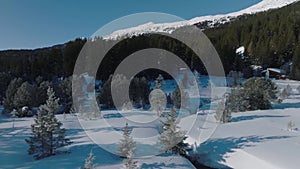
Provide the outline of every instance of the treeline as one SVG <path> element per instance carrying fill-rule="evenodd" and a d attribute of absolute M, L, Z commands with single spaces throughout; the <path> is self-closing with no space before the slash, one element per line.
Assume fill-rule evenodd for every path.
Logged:
<path fill-rule="evenodd" d="M 218 26 L 214 28 L 207 29 L 204 31 L 214 45 L 220 56 L 226 70 L 237 70 L 242 71 L 245 67 L 241 61 L 240 56 L 236 55 L 235 51 L 238 47 L 243 46 L 247 49 L 244 55 L 246 62 L 246 66 L 253 64 L 263 66 L 263 68 L 270 67 L 280 67 L 285 63 L 291 61 L 293 62 L 292 70 L 289 77 L 300 80 L 300 68 L 299 64 L 300 58 L 300 2 L 282 8 L 252 15 L 246 15 L 238 17 L 235 21 Z M 203 25 L 198 24 L 199 27 L 203 27 Z"/>
<path fill-rule="evenodd" d="M 251 15 L 240 16 L 233 21 L 222 25 L 218 25 L 214 28 L 207 28 L 204 32 L 212 42 L 220 56 L 223 63 L 226 74 L 233 70 L 239 71 L 243 72 L 245 77 L 251 77 L 253 73 L 249 65 L 260 65 L 264 67 L 279 67 L 285 63 L 292 61 L 293 65 L 290 73 L 290 77 L 296 79 L 300 79 L 300 61 L 300 2 L 288 6 L 283 8 Z M 61 45 L 57 45 L 52 47 L 33 50 L 12 50 L 0 51 L 0 83 L 0 101 L 5 96 L 5 92 L 10 81 L 14 78 L 21 78 L 25 81 L 34 82 L 37 76 L 41 76 L 44 80 L 55 81 L 60 78 L 66 78 L 73 74 L 74 65 L 80 52 L 84 45 L 89 40 L 85 39 L 77 39 Z M 110 49 L 101 63 L 97 75 L 97 79 L 106 81 L 124 59 L 131 54 L 137 51 L 148 48 L 157 48 L 164 49 L 180 57 L 192 70 L 196 70 L 202 74 L 206 74 L 206 69 L 193 51 L 179 41 L 170 37 L 153 34 L 146 34 L 125 39 L 115 45 Z M 156 70 L 146 70 L 137 76 L 141 77 L 145 76 L 149 80 L 154 80 L 158 74 L 162 74 L 166 79 L 171 78 L 167 73 Z M 98 38 L 91 44 L 102 47 L 116 41 Z M 235 50 L 241 46 L 245 46 L 246 50 L 243 57 L 236 55 Z M 87 63 L 94 63 L 88 54 L 86 59 Z M 202 29 L 205 22 L 197 25 Z M 93 67 L 93 64 L 87 64 L 87 67 Z M 174 69 L 181 67 L 177 64 Z"/>
<path fill-rule="evenodd" d="M 58 45 L 51 47 L 32 50 L 12 50 L 0 51 L 0 72 L 4 72 L 14 77 L 20 77 L 33 81 L 36 77 L 41 76 L 46 79 L 51 80 L 55 77 L 67 77 L 73 74 L 74 65 L 76 61 L 78 55 L 86 41 L 86 39 L 77 39 L 62 45 Z"/>

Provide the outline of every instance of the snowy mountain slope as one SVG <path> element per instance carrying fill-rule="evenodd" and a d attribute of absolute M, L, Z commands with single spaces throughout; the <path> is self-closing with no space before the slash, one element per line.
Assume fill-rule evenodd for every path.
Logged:
<path fill-rule="evenodd" d="M 131 36 L 143 34 L 148 33 L 158 32 L 165 33 L 171 33 L 175 30 L 181 27 L 185 26 L 192 25 L 206 21 L 208 21 L 209 25 L 207 26 L 212 26 L 216 23 L 224 23 L 228 22 L 232 19 L 242 15 L 245 14 L 252 14 L 273 9 L 280 8 L 285 6 L 296 2 L 300 0 L 262 0 L 262 1 L 248 8 L 235 12 L 227 14 L 214 15 L 197 17 L 187 21 L 183 21 L 171 23 L 156 24 L 151 22 L 139 26 L 126 29 L 124 29 L 116 31 L 109 35 L 102 37 L 105 39 L 118 39 L 122 37 L 131 37 Z"/>

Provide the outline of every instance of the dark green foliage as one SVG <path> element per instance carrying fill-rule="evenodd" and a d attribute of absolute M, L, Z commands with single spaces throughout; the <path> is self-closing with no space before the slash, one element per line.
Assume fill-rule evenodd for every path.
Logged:
<path fill-rule="evenodd" d="M 147 81 L 147 79 L 143 77 L 141 78 L 136 77 L 132 79 L 129 91 L 129 96 L 132 102 L 135 106 L 142 107 L 149 103 L 148 97 L 149 95 L 150 90 L 150 86 Z M 110 76 L 108 80 L 104 83 L 101 90 L 100 91 L 99 95 L 97 96 L 97 100 L 101 105 L 103 107 L 108 108 L 112 108 L 115 106 L 114 105 L 111 94 L 111 84 L 113 76 Z M 117 88 L 122 88 L 122 81 L 119 82 L 114 84 L 118 85 Z"/>
<path fill-rule="evenodd" d="M 242 70 L 244 66 L 237 66 L 235 63 L 243 64 L 247 62 L 236 62 L 237 57 L 234 50 L 241 46 L 245 46 L 246 50 L 245 57 L 252 64 L 260 65 L 264 67 L 279 67 L 286 62 L 293 60 L 292 78 L 300 79 L 300 71 L 299 62 L 300 54 L 299 49 L 300 43 L 299 39 L 300 25 L 300 2 L 296 3 L 279 9 L 259 13 L 252 15 L 246 15 L 238 17 L 235 21 L 222 25 L 220 25 L 214 28 L 206 29 L 204 32 L 210 39 L 216 48 L 222 60 L 226 72 L 233 70 L 241 71 L 245 74 L 246 73 Z"/>
<path fill-rule="evenodd" d="M 25 106 L 32 106 L 34 104 L 35 100 L 35 96 L 36 88 L 32 85 L 27 82 L 24 82 L 17 90 L 14 96 L 13 105 L 13 107 L 17 109 L 18 110 Z"/>
<path fill-rule="evenodd" d="M 140 77 L 142 78 L 135 77 L 131 82 L 130 88 L 129 90 L 129 94 L 130 98 L 134 105 L 141 107 L 142 107 L 147 104 L 149 104 L 148 95 L 149 97 L 150 90 L 150 86 L 146 78 L 144 77 Z"/>
<path fill-rule="evenodd" d="M 243 88 L 239 88 L 233 89 L 231 93 L 228 98 L 228 104 L 227 104 L 230 111 L 235 112 L 251 110 L 266 109 L 270 109 L 271 107 L 271 101 L 275 100 L 277 97 L 277 87 L 271 80 L 262 78 L 252 78 L 248 80 L 244 84 Z"/>
<path fill-rule="evenodd" d="M 17 77 L 22 77 L 26 80 L 35 81 L 36 77 L 41 76 L 47 80 L 52 80 L 53 77 L 69 76 L 73 73 L 74 65 L 79 54 L 79 52 L 86 41 L 86 39 L 77 39 L 67 43 L 63 45 L 58 45 L 51 47 L 32 50 L 12 50 L 0 51 L 0 72 L 7 72 L 11 75 Z"/>
<path fill-rule="evenodd" d="M 0 102 L 3 101 L 3 100 L 5 96 L 6 91 L 9 84 L 12 79 L 12 76 L 8 73 L 4 72 L 0 72 Z"/>
<path fill-rule="evenodd" d="M 10 110 L 8 111 L 12 111 L 15 107 L 14 106 L 14 102 L 15 94 L 20 86 L 22 85 L 23 81 L 21 78 L 16 78 L 14 79 L 10 82 L 8 87 L 7 88 L 4 101 L 3 105 L 5 109 Z"/>
<path fill-rule="evenodd" d="M 110 76 L 108 80 L 104 83 L 101 90 L 100 91 L 99 95 L 97 97 L 97 102 L 101 104 L 101 107 L 105 107 L 109 108 L 110 107 L 114 107 L 114 106 L 111 94 L 111 88 L 112 76 Z"/>

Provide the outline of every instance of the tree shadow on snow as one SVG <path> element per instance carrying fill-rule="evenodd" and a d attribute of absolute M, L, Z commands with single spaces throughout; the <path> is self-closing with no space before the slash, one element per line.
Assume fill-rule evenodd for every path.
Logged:
<path fill-rule="evenodd" d="M 233 117 L 231 120 L 231 122 L 237 122 L 251 120 L 263 118 L 278 118 L 285 117 L 289 117 L 289 116 L 273 115 L 252 115 L 250 116 L 245 116 Z"/>
<path fill-rule="evenodd" d="M 253 136 L 247 136 L 249 137 L 245 137 L 237 138 L 232 137 L 217 139 L 212 139 L 205 142 L 201 144 L 197 150 L 198 154 L 196 158 L 197 158 L 199 162 L 205 165 L 210 166 L 217 168 L 221 168 L 226 169 L 231 167 L 229 167 L 224 165 L 225 160 L 226 156 L 224 156 L 228 153 L 234 152 L 235 149 L 242 149 L 246 147 L 256 146 L 253 144 L 272 140 L 279 139 L 286 139 L 291 137 L 289 136 L 271 136 L 267 137 Z"/>
<path fill-rule="evenodd" d="M 298 103 L 286 103 L 274 104 L 272 105 L 272 109 L 280 109 L 295 108 L 300 108 L 300 102 Z"/>

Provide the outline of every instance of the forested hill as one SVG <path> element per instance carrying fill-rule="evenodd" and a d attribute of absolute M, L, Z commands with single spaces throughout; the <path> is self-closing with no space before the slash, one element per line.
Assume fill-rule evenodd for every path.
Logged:
<path fill-rule="evenodd" d="M 243 15 L 228 23 L 222 25 L 218 25 L 213 28 L 209 28 L 204 31 L 216 48 L 221 58 L 227 73 L 231 70 L 238 70 L 243 71 L 245 75 L 249 70 L 249 65 L 260 65 L 264 67 L 279 67 L 289 61 L 293 61 L 293 68 L 290 76 L 295 79 L 300 79 L 300 43 L 299 31 L 300 27 L 300 2 L 282 8 L 259 13 L 251 15 Z M 0 51 L 0 72 L 4 72 L 9 73 L 13 76 L 33 79 L 38 76 L 42 76 L 48 79 L 54 77 L 62 76 L 66 77 L 72 74 L 75 61 L 82 47 L 85 43 L 87 39 L 76 39 L 65 44 L 47 48 L 32 50 L 16 50 Z M 125 55 L 142 48 L 148 44 L 161 44 L 170 47 L 168 38 L 158 38 L 154 36 L 150 38 L 146 35 L 141 35 L 137 37 L 128 38 L 132 43 L 128 43 L 120 44 L 112 53 L 122 54 Z M 198 69 L 202 70 L 204 68 L 199 68 L 193 60 L 193 54 L 189 51 L 179 51 L 178 54 L 194 69 Z M 236 55 L 235 50 L 241 46 L 245 46 L 246 50 L 244 59 Z M 115 58 L 107 63 L 114 64 L 119 63 L 121 58 Z M 203 28 L 204 23 L 199 23 L 198 26 Z M 110 71 L 107 71 L 105 76 L 107 77 Z M 177 47 L 171 47 L 171 51 Z M 101 38 L 99 41 L 103 41 Z"/>
<path fill-rule="evenodd" d="M 235 69 L 234 66 L 240 64 L 231 64 L 240 59 L 236 57 L 235 51 L 238 47 L 243 46 L 247 49 L 245 54 L 249 59 L 251 64 L 260 65 L 264 67 L 279 67 L 289 61 L 293 61 L 293 68 L 290 76 L 299 80 L 300 78 L 300 23 L 300 1 L 291 5 L 278 9 L 251 15 L 245 15 L 241 16 L 234 21 L 229 23 L 205 30 L 205 33 L 210 39 L 221 56 L 224 65 L 227 69 Z M 236 69 L 241 69 L 238 65 Z"/>

